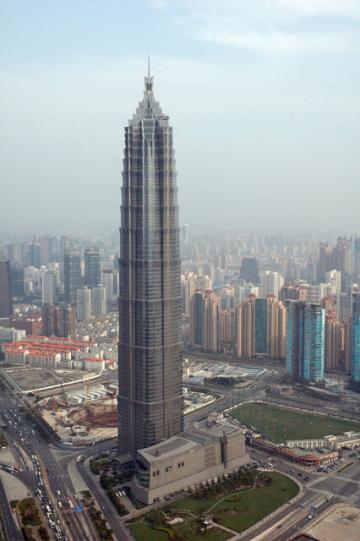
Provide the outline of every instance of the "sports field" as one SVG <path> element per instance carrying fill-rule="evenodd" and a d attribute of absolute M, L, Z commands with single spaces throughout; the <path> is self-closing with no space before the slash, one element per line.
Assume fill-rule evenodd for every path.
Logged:
<path fill-rule="evenodd" d="M 349 421 L 327 416 L 314 414 L 267 404 L 259 403 L 247 403 L 231 411 L 231 415 L 250 427 L 252 427 L 276 443 L 281 443 L 287 440 L 302 439 L 314 439 L 323 437 L 326 435 L 338 435 L 342 434 L 346 431 L 360 431 L 360 423 L 355 421 Z"/>

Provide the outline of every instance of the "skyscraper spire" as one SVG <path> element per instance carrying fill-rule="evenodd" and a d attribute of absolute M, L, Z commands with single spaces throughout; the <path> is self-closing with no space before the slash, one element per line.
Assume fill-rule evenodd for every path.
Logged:
<path fill-rule="evenodd" d="M 148 65 L 147 76 L 145 76 L 145 91 L 148 92 L 152 92 L 153 88 L 153 78 L 150 74 L 150 55 L 148 55 Z"/>

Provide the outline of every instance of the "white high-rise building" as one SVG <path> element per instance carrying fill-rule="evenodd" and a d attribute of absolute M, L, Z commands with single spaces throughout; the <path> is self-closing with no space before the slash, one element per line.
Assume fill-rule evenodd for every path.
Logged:
<path fill-rule="evenodd" d="M 259 287 L 251 283 L 246 283 L 243 285 L 237 286 L 235 289 L 235 296 L 234 301 L 235 305 L 237 305 L 243 302 L 251 295 L 255 296 L 255 297 L 259 298 L 260 294 L 259 293 Z"/>
<path fill-rule="evenodd" d="M 92 313 L 96 318 L 106 315 L 107 311 L 107 304 L 106 287 L 101 286 L 91 288 L 91 295 Z"/>
<path fill-rule="evenodd" d="M 194 272 L 189 272 L 181 275 L 181 281 L 182 303 L 182 310 L 185 315 L 190 316 L 191 299 L 195 292 L 197 288 L 197 276 Z"/>
<path fill-rule="evenodd" d="M 265 298 L 269 295 L 273 295 L 278 298 L 280 290 L 284 284 L 284 278 L 279 272 L 266 270 L 260 272 L 260 298 Z"/>
<path fill-rule="evenodd" d="M 197 276 L 196 281 L 196 287 L 197 289 L 212 290 L 212 279 L 207 275 L 200 275 L 202 276 Z"/>
<path fill-rule="evenodd" d="M 76 294 L 77 304 L 77 321 L 87 321 L 91 319 L 92 313 L 91 291 L 88 287 L 84 287 L 77 290 Z"/>
<path fill-rule="evenodd" d="M 53 305 L 57 301 L 56 297 L 56 293 L 57 277 L 55 272 L 49 271 L 42 274 L 42 305 L 47 304 Z"/>
<path fill-rule="evenodd" d="M 334 295 L 339 295 L 341 292 L 341 271 L 335 270 L 335 269 L 326 273 L 326 282 L 330 284 L 334 289 Z"/>
<path fill-rule="evenodd" d="M 118 278 L 118 274 L 112 269 L 104 269 L 102 272 L 102 283 L 106 290 L 106 296 L 107 302 L 111 302 L 116 300 L 118 292 L 117 284 Z"/>

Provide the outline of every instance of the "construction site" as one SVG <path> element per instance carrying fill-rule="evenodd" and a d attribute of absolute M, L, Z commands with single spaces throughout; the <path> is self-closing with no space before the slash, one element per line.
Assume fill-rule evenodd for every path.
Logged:
<path fill-rule="evenodd" d="M 48 423 L 61 440 L 71 445 L 88 445 L 117 435 L 117 383 L 113 382 L 98 384 L 88 382 L 78 389 L 67 389 L 63 387 L 62 392 L 39 400 L 33 408 L 34 412 Z M 184 387 L 184 406 L 185 414 L 192 412 L 204 406 L 216 401 L 216 397 L 212 395 L 188 390 Z"/>
<path fill-rule="evenodd" d="M 109 438 L 115 437 L 117 433 L 117 414 L 116 385 L 86 385 L 81 390 L 64 392 L 44 399 L 38 402 L 34 409 L 35 413 L 43 418 L 59 436 L 64 443 L 80 445 L 88 445 Z"/>

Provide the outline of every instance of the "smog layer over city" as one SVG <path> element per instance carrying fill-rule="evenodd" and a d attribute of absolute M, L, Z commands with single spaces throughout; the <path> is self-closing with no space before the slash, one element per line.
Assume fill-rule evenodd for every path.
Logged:
<path fill-rule="evenodd" d="M 0 12 L 0 541 L 307 541 L 360 541 L 360 333 L 359 112 L 360 3 L 354 0 L 123 0 L 62 2 L 2 0 Z"/>

